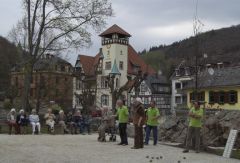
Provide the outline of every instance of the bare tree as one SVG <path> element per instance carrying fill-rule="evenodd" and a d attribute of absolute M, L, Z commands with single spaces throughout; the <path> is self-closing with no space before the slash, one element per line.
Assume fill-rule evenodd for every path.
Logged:
<path fill-rule="evenodd" d="M 24 17 L 16 26 L 11 32 L 11 35 L 15 35 L 15 41 L 19 41 L 16 43 L 21 43 L 26 54 L 28 59 L 25 63 L 24 68 L 25 78 L 24 85 L 24 89 L 22 103 L 22 108 L 27 108 L 29 91 L 30 91 L 30 81 L 31 81 L 34 64 L 40 59 L 42 55 L 53 51 L 66 49 L 69 48 L 79 48 L 85 46 L 89 46 L 91 42 L 91 37 L 90 30 L 92 29 L 96 31 L 100 30 L 106 23 L 107 18 L 113 15 L 111 4 L 108 0 L 22 0 L 24 13 Z"/>

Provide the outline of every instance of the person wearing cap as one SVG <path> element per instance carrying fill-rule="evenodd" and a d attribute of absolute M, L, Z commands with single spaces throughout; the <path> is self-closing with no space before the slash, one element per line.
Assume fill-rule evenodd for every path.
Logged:
<path fill-rule="evenodd" d="M 7 115 L 7 121 L 9 128 L 9 135 L 13 134 L 12 133 L 12 128 L 16 129 L 15 130 L 15 134 L 17 134 L 17 130 L 16 115 L 16 111 L 13 107 Z"/>
<path fill-rule="evenodd" d="M 189 125 L 188 130 L 186 143 L 185 148 L 186 149 L 182 152 L 185 153 L 189 152 L 189 146 L 191 143 L 192 139 L 195 139 L 195 147 L 196 153 L 199 153 L 200 151 L 200 134 L 202 126 L 203 113 L 203 109 L 201 107 L 200 109 L 200 104 L 199 102 L 195 102 L 194 105 L 195 106 L 191 108 L 188 115 L 189 117 Z"/>
<path fill-rule="evenodd" d="M 149 137 L 150 137 L 151 130 L 153 130 L 153 135 L 154 143 L 152 144 L 157 145 L 158 135 L 158 120 L 160 116 L 159 109 L 154 106 L 156 105 L 155 101 L 151 101 L 150 106 L 147 110 L 146 113 L 147 123 L 146 130 L 145 145 L 148 145 L 149 141 Z"/>
<path fill-rule="evenodd" d="M 26 128 L 28 123 L 28 119 L 26 114 L 25 113 L 23 109 L 22 108 L 19 112 L 19 114 L 18 114 L 16 119 L 18 126 L 18 134 L 26 134 Z"/>
<path fill-rule="evenodd" d="M 54 129 L 55 121 L 56 117 L 55 116 L 52 112 L 52 109 L 48 109 L 47 113 L 45 114 L 44 118 L 46 121 L 46 125 L 49 126 L 49 131 L 52 133 L 54 133 Z"/>
<path fill-rule="evenodd" d="M 127 130 L 127 125 L 129 118 L 129 112 L 127 107 L 123 105 L 123 101 L 121 100 L 117 100 L 117 112 L 116 116 L 118 117 L 119 125 L 119 133 L 121 141 L 118 145 L 124 145 L 122 146 L 128 145 Z"/>
<path fill-rule="evenodd" d="M 40 135 L 41 127 L 39 120 L 40 121 L 38 114 L 37 116 L 37 114 L 35 109 L 33 109 L 31 115 L 29 117 L 30 124 L 32 125 L 32 133 L 34 136 L 36 129 L 37 126 L 38 132 Z"/>
<path fill-rule="evenodd" d="M 66 122 L 66 116 L 63 110 L 60 110 L 59 112 L 58 121 L 59 125 L 61 125 L 64 130 L 64 133 L 69 133 L 69 130 L 67 129 Z"/>
<path fill-rule="evenodd" d="M 137 97 L 135 100 L 133 110 L 133 121 L 135 134 L 134 135 L 134 147 L 133 145 L 132 149 L 139 149 L 144 147 L 143 142 L 143 126 L 145 122 L 145 115 L 143 103 L 141 99 L 142 98 Z"/>

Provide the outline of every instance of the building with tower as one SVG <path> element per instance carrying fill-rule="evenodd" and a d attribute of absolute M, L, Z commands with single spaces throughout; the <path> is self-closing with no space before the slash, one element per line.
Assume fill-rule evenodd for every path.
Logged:
<path fill-rule="evenodd" d="M 131 35 L 127 32 L 117 25 L 114 25 L 99 35 L 102 41 L 102 46 L 96 56 L 79 55 L 76 62 L 75 67 L 75 76 L 73 80 L 73 107 L 81 109 L 86 101 L 89 100 L 89 104 L 95 105 L 96 107 L 100 107 L 106 105 L 110 107 L 114 107 L 113 105 L 116 100 L 115 98 L 119 98 L 123 99 L 126 104 L 129 105 L 131 101 L 130 90 L 133 90 L 133 87 L 138 87 L 140 83 L 144 80 L 144 76 L 154 75 L 156 72 L 148 65 L 141 58 L 130 44 L 129 41 Z M 88 98 L 89 94 L 92 96 Z"/>

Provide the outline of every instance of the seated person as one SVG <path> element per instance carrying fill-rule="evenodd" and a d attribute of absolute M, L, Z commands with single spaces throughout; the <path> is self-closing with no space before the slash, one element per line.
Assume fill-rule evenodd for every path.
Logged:
<path fill-rule="evenodd" d="M 81 134 L 83 134 L 83 118 L 79 109 L 77 109 L 73 115 L 72 117 L 72 121 L 73 123 L 72 124 L 75 129 L 75 135 L 77 132 L 76 130 L 78 126 L 79 129 Z"/>
<path fill-rule="evenodd" d="M 107 106 L 103 106 L 102 111 L 102 122 L 99 128 L 98 129 L 99 134 L 98 141 L 102 142 L 106 141 L 105 134 L 106 129 L 108 129 L 113 128 L 115 124 L 115 120 L 114 116 L 112 112 Z"/>
<path fill-rule="evenodd" d="M 15 134 L 17 134 L 17 130 L 16 115 L 16 111 L 13 107 L 7 115 L 7 123 L 9 127 L 9 135 L 13 134 L 12 133 L 12 128 L 16 129 L 15 130 Z"/>
<path fill-rule="evenodd" d="M 33 108 L 32 113 L 29 117 L 30 124 L 32 125 L 32 134 L 34 135 L 36 131 L 36 126 L 38 130 L 39 135 L 40 134 L 41 128 L 39 117 L 37 114 L 35 108 L 34 110 Z"/>
<path fill-rule="evenodd" d="M 68 130 L 65 121 L 66 123 L 66 116 L 63 110 L 60 110 L 59 113 L 58 117 L 58 121 L 59 125 L 61 125 L 63 127 L 64 131 L 64 133 L 68 133 L 69 131 Z"/>
<path fill-rule="evenodd" d="M 25 113 L 23 109 L 22 108 L 19 112 L 18 116 L 17 114 L 17 118 L 16 121 L 17 119 L 18 129 L 19 130 L 18 133 L 21 134 L 26 134 L 26 128 L 28 123 L 28 119 L 26 114 Z"/>
<path fill-rule="evenodd" d="M 55 116 L 52 112 L 52 109 L 48 109 L 48 111 L 45 115 L 44 118 L 46 121 L 46 125 L 49 126 L 49 129 L 51 133 L 54 133 L 54 129 L 55 121 L 56 117 Z"/>

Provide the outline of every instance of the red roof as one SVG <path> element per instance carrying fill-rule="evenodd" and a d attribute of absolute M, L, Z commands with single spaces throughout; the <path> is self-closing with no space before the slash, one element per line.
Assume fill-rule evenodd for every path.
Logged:
<path fill-rule="evenodd" d="M 151 66 L 146 64 L 144 61 L 139 55 L 133 48 L 130 44 L 128 47 L 128 74 L 131 75 L 129 74 L 133 75 L 137 73 L 137 72 L 134 71 L 134 67 L 140 67 L 140 68 L 143 73 L 147 73 L 148 75 L 152 75 L 156 73 L 156 72 Z M 99 58 L 99 54 L 98 53 L 95 57 L 91 56 L 81 55 L 79 55 L 81 65 L 82 65 L 84 73 L 88 76 L 94 76 L 95 74 L 95 70 L 96 70 Z"/>
<path fill-rule="evenodd" d="M 109 28 L 98 36 L 102 36 L 100 37 L 105 36 L 111 34 L 115 34 L 115 33 L 124 35 L 130 37 L 131 37 L 131 35 L 120 27 L 117 25 L 115 24 Z"/>
<path fill-rule="evenodd" d="M 134 66 L 137 66 L 141 68 L 141 70 L 143 73 L 147 73 L 148 75 L 152 75 L 156 73 L 156 71 L 149 65 L 145 63 L 145 62 L 134 49 L 130 44 L 128 47 L 128 74 L 136 74 L 136 72 L 134 72 Z"/>

